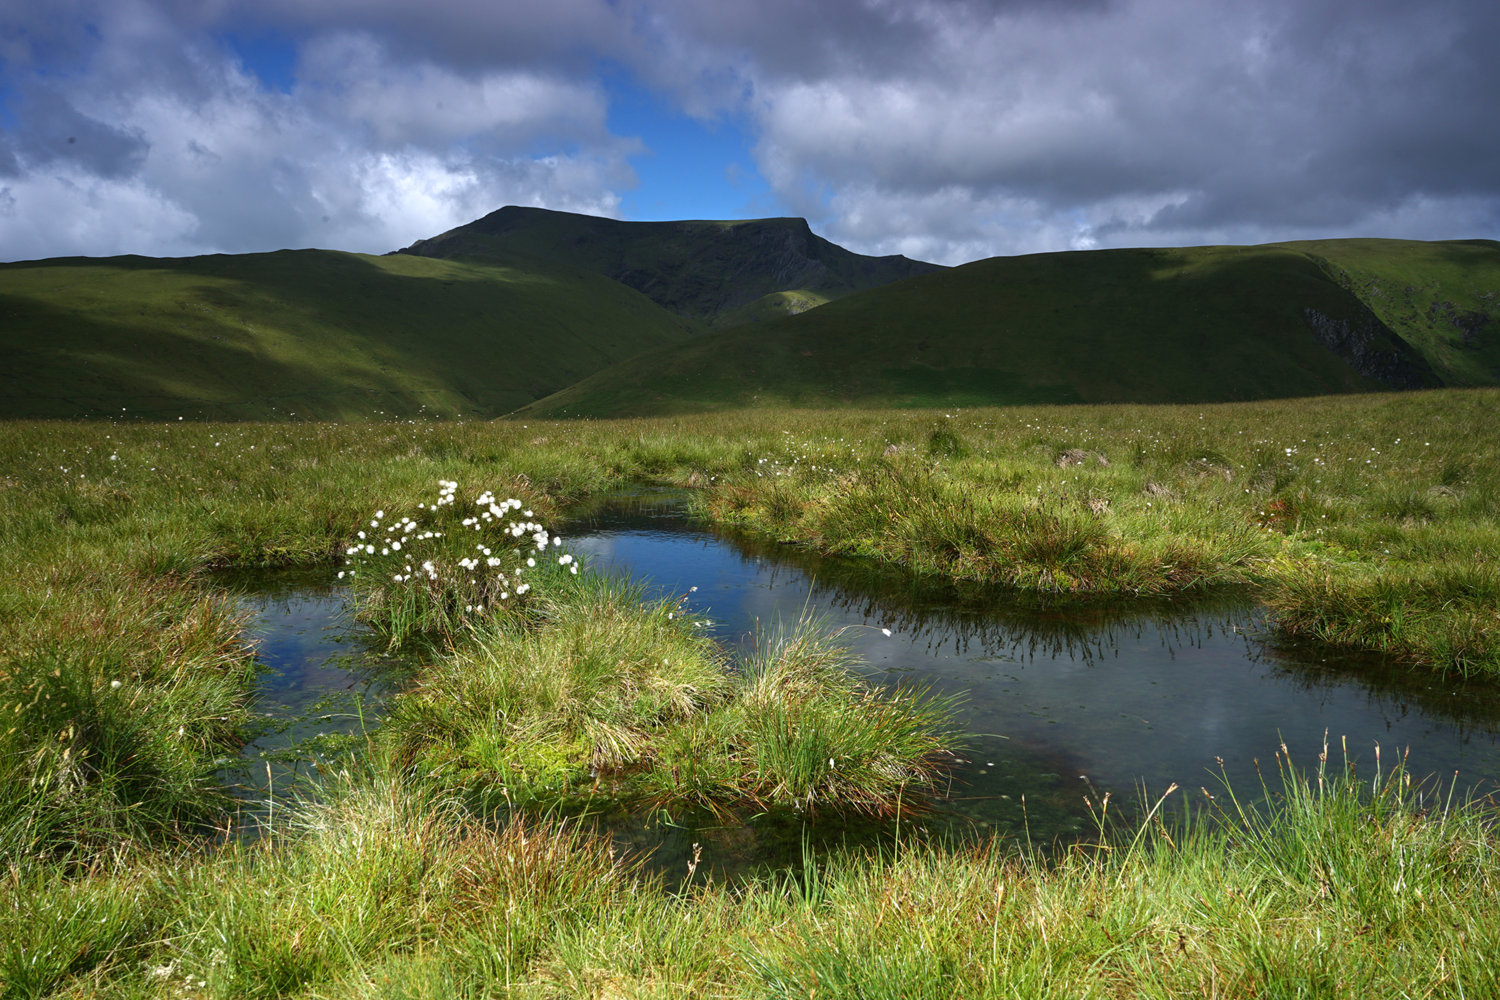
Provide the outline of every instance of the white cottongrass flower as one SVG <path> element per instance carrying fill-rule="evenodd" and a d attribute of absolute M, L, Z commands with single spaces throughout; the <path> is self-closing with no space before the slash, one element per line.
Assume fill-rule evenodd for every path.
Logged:
<path fill-rule="evenodd" d="M 367 529 L 378 529 L 387 514 L 382 508 L 357 533 L 358 541 L 344 549 L 348 567 L 339 571 L 338 579 L 354 578 L 361 562 L 371 562 L 384 588 L 418 585 L 418 592 L 442 601 L 444 593 L 460 599 L 453 605 L 460 615 L 482 614 L 497 600 L 505 601 L 528 594 L 536 585 L 521 582 L 521 574 L 537 565 L 537 558 L 525 550 L 560 546 L 562 539 L 532 519 L 535 514 L 514 497 L 498 502 L 493 492 L 485 491 L 469 507 L 457 499 L 458 482 L 441 478 L 436 503 L 415 505 L 417 510 L 426 512 L 426 521 L 391 512 L 382 546 L 367 536 Z M 451 553 L 442 547 L 444 516 L 480 535 L 470 553 Z M 580 567 L 574 557 L 566 554 L 557 561 L 575 575 Z M 515 565 L 509 573 L 497 572 L 502 565 Z M 402 562 L 387 565 L 393 556 Z"/>

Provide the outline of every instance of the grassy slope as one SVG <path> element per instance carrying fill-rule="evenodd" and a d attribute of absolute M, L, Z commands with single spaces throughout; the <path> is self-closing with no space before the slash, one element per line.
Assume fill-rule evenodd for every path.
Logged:
<path fill-rule="evenodd" d="M 1286 245 L 1327 263 L 1330 274 L 1361 298 L 1386 325 L 1422 352 L 1444 383 L 1457 386 L 1493 385 L 1500 379 L 1500 244 L 1485 240 L 1430 242 L 1371 239 L 1296 242 Z"/>
<path fill-rule="evenodd" d="M 639 351 L 682 339 L 692 327 L 625 287 L 592 274 L 557 275 L 404 256 L 376 257 L 318 250 L 163 259 L 130 256 L 106 259 L 71 258 L 0 265 L 0 348 L 8 359 L 0 378 L 4 417 L 74 417 L 122 412 L 151 417 L 272 418 L 294 412 L 300 418 L 345 419 L 418 412 L 488 416 L 503 413 Z"/>
<path fill-rule="evenodd" d="M 510 206 L 474 222 L 413 245 L 404 252 L 444 258 L 582 270 L 610 277 L 638 290 L 671 311 L 721 328 L 793 312 L 939 267 L 898 256 L 872 257 L 856 254 L 814 235 L 803 218 L 719 221 L 624 222 L 584 215 Z"/>
<path fill-rule="evenodd" d="M 639 415 L 761 405 L 970 406 L 1057 402 L 1206 402 L 1364 391 L 1382 388 L 1317 341 L 1303 313 L 1306 308 L 1359 326 L 1369 316 L 1359 281 L 1393 283 L 1410 271 L 1413 291 L 1403 292 L 1406 314 L 1373 309 L 1425 356 L 1440 379 L 1463 384 L 1494 384 L 1481 369 L 1500 348 L 1500 323 L 1475 319 L 1500 290 L 1500 254 L 1492 243 L 1435 244 L 1372 240 L 1262 246 L 1100 251 L 995 258 L 881 287 L 762 327 L 730 331 L 668 351 L 651 352 L 601 372 L 529 408 L 528 415 Z M 1449 301 L 1475 330 L 1465 354 L 1443 343 L 1461 335 L 1445 319 Z M 1412 350 L 1382 336 L 1370 345 L 1380 352 Z"/>

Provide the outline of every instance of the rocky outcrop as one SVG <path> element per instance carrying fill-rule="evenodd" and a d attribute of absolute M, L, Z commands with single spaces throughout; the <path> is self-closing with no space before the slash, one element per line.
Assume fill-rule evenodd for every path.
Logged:
<path fill-rule="evenodd" d="M 1358 373 L 1393 389 L 1414 389 L 1437 385 L 1439 381 L 1427 361 L 1368 310 L 1354 319 L 1331 317 L 1311 307 L 1302 310 L 1305 318 L 1319 342 L 1344 360 Z"/>
<path fill-rule="evenodd" d="M 1460 334 L 1462 346 L 1475 351 L 1480 347 L 1481 336 L 1495 320 L 1491 314 L 1475 310 L 1466 310 L 1445 299 L 1432 304 L 1428 311 L 1428 319 L 1435 325 L 1445 325 L 1455 330 Z"/>

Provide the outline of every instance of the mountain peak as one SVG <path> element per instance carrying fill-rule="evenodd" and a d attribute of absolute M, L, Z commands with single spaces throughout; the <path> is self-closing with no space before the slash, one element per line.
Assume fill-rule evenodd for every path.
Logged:
<path fill-rule="evenodd" d="M 506 206 L 475 221 L 397 251 L 421 256 L 466 259 L 496 264 L 545 265 L 596 272 L 635 289 L 671 311 L 718 327 L 749 318 L 782 313 L 941 268 L 900 256 L 872 257 L 853 253 L 816 235 L 805 218 L 790 217 L 744 220 L 694 220 L 635 222 L 521 206 Z"/>

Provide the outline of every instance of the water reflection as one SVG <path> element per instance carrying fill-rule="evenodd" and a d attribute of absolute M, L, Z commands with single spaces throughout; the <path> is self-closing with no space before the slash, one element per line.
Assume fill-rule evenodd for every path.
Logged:
<path fill-rule="evenodd" d="M 367 732 L 377 726 L 384 697 L 404 686 L 413 666 L 409 657 L 387 655 L 378 637 L 353 621 L 346 611 L 347 588 L 334 586 L 327 570 L 226 573 L 218 581 L 253 618 L 249 636 L 255 640 L 260 675 L 254 707 L 259 720 L 253 737 L 242 750 L 240 765 L 221 775 L 243 802 L 239 830 L 251 833 L 276 804 L 314 794 L 324 765 L 363 745 Z"/>
<path fill-rule="evenodd" d="M 917 686 L 962 697 L 959 724 L 968 734 L 963 763 L 927 807 L 926 832 L 1013 836 L 1044 844 L 1094 829 L 1086 798 L 1112 793 L 1111 813 L 1159 794 L 1170 784 L 1217 791 L 1223 773 L 1243 799 L 1253 799 L 1282 742 L 1299 765 L 1313 766 L 1329 733 L 1336 767 L 1345 742 L 1354 765 L 1369 774 L 1377 743 L 1387 767 L 1409 749 L 1413 774 L 1458 775 L 1458 787 L 1491 789 L 1500 770 L 1500 699 L 1493 688 L 1440 686 L 1379 657 L 1277 640 L 1245 593 L 1226 592 L 1183 599 L 1084 604 L 1027 600 L 978 588 L 924 585 L 876 567 L 714 533 L 687 518 L 680 496 L 644 494 L 578 513 L 564 532 L 565 544 L 596 567 L 630 574 L 657 596 L 680 596 L 726 645 L 752 642 L 757 629 L 816 612 L 854 648 L 874 682 Z M 379 644 L 345 619 L 342 593 L 321 572 L 246 578 L 239 597 L 261 620 L 260 658 L 267 668 L 261 710 L 282 720 L 246 747 L 245 796 L 250 802 L 304 787 L 322 757 L 361 742 L 383 696 L 405 684 L 413 665 L 383 656 Z M 731 822 L 678 817 L 676 825 L 616 813 L 600 817 L 625 847 L 652 848 L 657 867 L 681 875 L 698 845 L 701 875 L 797 865 L 806 849 L 892 843 L 900 831 L 894 823 L 859 820 L 808 824 L 797 814 L 744 815 Z"/>
<path fill-rule="evenodd" d="M 1244 593 L 1226 592 L 1180 599 L 1086 604 L 1022 599 L 976 588 L 930 586 L 853 561 L 822 559 L 799 548 L 716 534 L 688 520 L 679 498 L 647 495 L 581 515 L 567 537 L 592 563 L 648 580 L 659 595 L 686 593 L 690 612 L 712 621 L 720 639 L 737 643 L 761 624 L 795 620 L 809 608 L 825 616 L 866 661 L 872 680 L 919 685 L 963 697 L 960 722 L 972 735 L 949 797 L 938 804 L 963 822 L 1001 833 L 1026 831 L 1043 840 L 1090 827 L 1084 794 L 1112 792 L 1117 802 L 1153 797 L 1171 784 L 1215 791 L 1225 776 L 1242 796 L 1253 798 L 1281 743 L 1301 766 L 1314 766 L 1328 733 L 1337 767 L 1345 746 L 1355 767 L 1372 770 L 1378 744 L 1386 767 L 1408 749 L 1414 774 L 1458 775 L 1459 787 L 1490 786 L 1500 771 L 1500 702 L 1493 689 L 1440 687 L 1382 658 L 1274 640 L 1261 613 Z"/>

